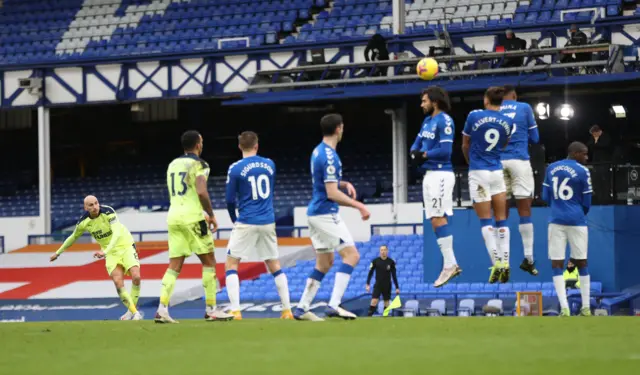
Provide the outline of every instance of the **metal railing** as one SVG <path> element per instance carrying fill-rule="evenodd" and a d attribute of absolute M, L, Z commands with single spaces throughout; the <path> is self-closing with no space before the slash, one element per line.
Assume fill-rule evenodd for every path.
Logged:
<path fill-rule="evenodd" d="M 51 234 L 37 235 L 28 235 L 28 245 L 36 245 L 62 243 L 72 233 L 70 232 L 60 232 Z M 168 231 L 164 230 L 156 231 L 132 231 L 131 233 L 135 242 L 152 241 L 167 241 L 168 237 Z M 308 235 L 308 227 L 298 226 L 277 226 L 276 231 L 279 237 L 302 237 Z M 228 239 L 233 228 L 219 228 L 213 235 L 216 240 L 223 239 Z M 90 234 L 85 234 L 77 239 L 74 243 L 95 243 Z"/>

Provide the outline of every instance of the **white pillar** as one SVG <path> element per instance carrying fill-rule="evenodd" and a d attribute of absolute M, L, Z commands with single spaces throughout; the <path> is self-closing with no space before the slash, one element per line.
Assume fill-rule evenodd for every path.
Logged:
<path fill-rule="evenodd" d="M 394 35 L 404 34 L 405 30 L 405 18 L 406 14 L 405 9 L 405 0 L 393 0 L 392 7 L 392 27 Z"/>
<path fill-rule="evenodd" d="M 408 150 L 407 145 L 407 128 L 406 103 L 402 107 L 392 110 L 392 128 L 393 184 L 394 209 L 397 204 L 407 202 L 407 182 L 408 158 L 407 154 Z"/>
<path fill-rule="evenodd" d="M 43 222 L 44 234 L 51 234 L 51 175 L 50 146 L 50 109 L 42 106 L 38 108 L 38 143 L 39 175 L 39 204 L 40 218 Z"/>

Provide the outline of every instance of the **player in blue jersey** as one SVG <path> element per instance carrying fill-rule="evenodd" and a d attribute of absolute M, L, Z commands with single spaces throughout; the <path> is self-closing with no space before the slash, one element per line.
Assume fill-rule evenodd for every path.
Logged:
<path fill-rule="evenodd" d="M 520 221 L 519 229 L 522 239 L 525 259 L 521 263 L 520 268 L 534 276 L 538 274 L 533 257 L 533 225 L 531 219 L 531 208 L 535 185 L 528 149 L 529 143 L 539 143 L 538 129 L 533 111 L 529 104 L 517 101 L 517 94 L 514 86 L 504 86 L 505 94 L 501 109 L 501 113 L 514 120 L 516 127 L 520 130 L 514 133 L 501 156 L 508 198 L 512 195 L 515 199 Z"/>
<path fill-rule="evenodd" d="M 509 265 L 509 249 L 510 233 L 506 222 L 507 216 L 507 208 L 506 191 L 500 154 L 508 143 L 511 135 L 516 129 L 512 119 L 501 114 L 500 110 L 505 90 L 501 87 L 491 87 L 485 92 L 484 99 L 485 110 L 475 110 L 469 114 L 464 127 L 462 151 L 469 165 L 469 189 L 474 208 L 481 222 L 482 234 L 492 262 L 491 273 L 488 283 L 507 282 L 510 274 Z M 495 216 L 497 231 L 497 237 L 493 226 L 492 209 Z"/>
<path fill-rule="evenodd" d="M 348 285 L 352 273 L 360 258 L 359 253 L 345 223 L 338 213 L 340 205 L 358 209 L 363 220 L 369 220 L 370 214 L 365 205 L 356 200 L 356 191 L 352 184 L 342 180 L 342 163 L 336 151 L 337 144 L 341 141 L 344 129 L 342 116 L 338 114 L 328 114 L 321 119 L 320 123 L 324 140 L 314 150 L 311 157 L 311 168 L 313 195 L 307 211 L 309 230 L 313 246 L 316 251 L 316 266 L 307 281 L 305 289 L 298 305 L 294 312 L 295 319 L 316 321 L 323 320 L 308 310 L 320 286 L 322 280 L 333 264 L 334 258 L 334 250 L 338 251 L 343 261 L 335 277 L 334 287 L 326 312 L 327 317 L 339 317 L 345 319 L 355 319 L 356 315 L 340 307 L 342 297 Z M 347 194 L 343 193 L 341 189 L 347 190 Z"/>
<path fill-rule="evenodd" d="M 570 316 L 563 274 L 564 262 L 567 243 L 569 244 L 571 261 L 578 267 L 582 305 L 580 315 L 590 316 L 590 278 L 587 266 L 588 236 L 587 221 L 586 217 L 589 211 L 593 194 L 589 170 L 584 165 L 588 158 L 588 148 L 580 142 L 574 142 L 568 147 L 568 158 L 551 164 L 547 168 L 543 185 L 542 198 L 551 208 L 548 230 L 548 245 L 549 257 L 552 262 L 554 286 L 561 306 L 561 316 Z"/>
<path fill-rule="evenodd" d="M 258 156 L 258 137 L 256 133 L 249 131 L 245 131 L 238 137 L 239 147 L 242 152 L 243 158 L 229 166 L 226 188 L 226 200 L 229 214 L 234 226 L 229 239 L 226 264 L 226 285 L 230 303 L 230 310 L 235 320 L 241 320 L 239 289 L 238 267 L 241 260 L 247 258 L 248 253 L 255 251 L 259 258 L 264 261 L 269 271 L 272 275 L 283 306 L 281 319 L 294 319 L 291 310 L 288 283 L 286 275 L 282 272 L 278 256 L 277 241 L 273 203 L 273 196 L 276 166 L 272 160 Z M 236 218 L 236 198 L 239 202 L 238 207 L 239 216 Z"/>
<path fill-rule="evenodd" d="M 432 227 L 437 237 L 437 242 L 443 256 L 443 269 L 435 283 L 434 287 L 440 287 L 444 285 L 450 280 L 461 273 L 453 251 L 453 237 L 448 225 L 447 217 L 453 215 L 453 190 L 455 183 L 455 178 L 451 161 L 452 148 L 455 129 L 453 120 L 447 113 L 450 109 L 450 101 L 447 93 L 443 88 L 432 86 L 422 92 L 422 100 L 421 107 L 427 116 L 424 120 L 421 128 L 411 148 L 411 154 L 414 159 L 424 160 L 421 167 L 426 170 L 423 182 L 423 196 L 425 215 L 426 219 L 430 219 Z"/>

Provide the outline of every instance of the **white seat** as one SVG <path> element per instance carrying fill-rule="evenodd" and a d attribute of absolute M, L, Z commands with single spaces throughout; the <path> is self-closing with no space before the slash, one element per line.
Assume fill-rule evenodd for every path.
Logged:
<path fill-rule="evenodd" d="M 526 0 L 522 0 L 520 1 L 519 2 L 519 6 L 526 6 L 530 5 L 530 1 Z"/>
<path fill-rule="evenodd" d="M 473 5 L 477 5 L 475 4 L 480 5 L 485 3 L 485 1 L 483 0 L 470 0 L 470 4 Z"/>
<path fill-rule="evenodd" d="M 446 314 L 446 304 L 444 299 L 438 299 L 433 301 L 432 300 L 430 307 L 427 311 L 429 316 L 441 316 Z"/>
<path fill-rule="evenodd" d="M 428 19 L 431 20 L 438 20 L 445 17 L 443 17 L 443 12 L 442 8 L 437 8 L 433 10 Z"/>
<path fill-rule="evenodd" d="M 434 8 L 443 8 L 448 6 L 447 1 L 448 0 L 437 0 L 434 5 Z"/>
<path fill-rule="evenodd" d="M 499 299 L 492 299 L 487 302 L 487 305 L 499 309 L 499 310 L 501 314 L 504 312 L 503 307 L 503 301 Z"/>
<path fill-rule="evenodd" d="M 504 11 L 506 13 L 513 13 L 516 11 L 517 7 L 517 3 L 515 2 L 507 2 Z"/>
<path fill-rule="evenodd" d="M 393 17 L 391 16 L 384 16 L 381 21 L 380 24 L 392 24 L 393 22 Z"/>
<path fill-rule="evenodd" d="M 459 0 L 458 2 L 458 6 L 466 6 L 470 5 L 470 0 Z"/>
<path fill-rule="evenodd" d="M 475 301 L 472 299 L 464 299 L 460 301 L 458 309 L 458 316 L 469 316 L 474 315 L 475 307 Z"/>
<path fill-rule="evenodd" d="M 473 22 L 471 23 L 475 22 L 476 18 L 475 20 L 475 17 L 465 17 L 464 20 L 464 22 Z"/>
<path fill-rule="evenodd" d="M 468 8 L 465 6 L 459 6 L 453 16 L 453 17 L 457 17 L 461 18 L 465 16 L 467 13 Z"/>
<path fill-rule="evenodd" d="M 496 3 L 498 4 L 494 4 L 494 6 L 492 14 L 495 15 L 499 15 L 503 14 L 505 5 L 503 4 L 505 3 Z"/>
<path fill-rule="evenodd" d="M 483 4 L 481 8 L 479 12 L 478 11 L 478 16 L 487 16 L 492 13 L 492 4 Z"/>
<path fill-rule="evenodd" d="M 406 8 L 407 10 L 412 11 L 416 11 L 421 9 L 422 8 L 422 4 L 418 3 L 413 3 L 408 7 Z"/>
<path fill-rule="evenodd" d="M 431 10 L 422 10 L 420 13 L 420 19 L 423 20 L 428 20 L 430 15 L 431 15 Z"/>
<path fill-rule="evenodd" d="M 455 8 L 451 7 L 447 7 L 446 9 L 445 7 L 444 13 L 448 15 L 452 15 L 455 14 Z"/>
<path fill-rule="evenodd" d="M 459 1 L 457 0 L 449 0 L 447 3 L 447 7 L 453 7 L 455 8 L 458 4 Z"/>
<path fill-rule="evenodd" d="M 419 314 L 419 302 L 416 300 L 410 300 L 405 303 L 405 305 L 403 311 L 403 316 L 406 317 L 411 317 L 418 316 Z"/>
<path fill-rule="evenodd" d="M 479 12 L 480 7 L 478 6 L 480 5 L 471 5 L 468 10 L 466 14 L 466 16 L 471 16 L 475 17 Z"/>

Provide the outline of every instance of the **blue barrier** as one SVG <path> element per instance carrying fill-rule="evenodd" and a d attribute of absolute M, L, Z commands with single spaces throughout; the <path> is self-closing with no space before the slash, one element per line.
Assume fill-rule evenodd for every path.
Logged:
<path fill-rule="evenodd" d="M 58 233 L 35 235 L 28 235 L 28 244 L 44 244 L 62 242 L 72 233 L 70 232 L 58 232 Z M 308 227 L 300 226 L 277 226 L 276 229 L 279 237 L 302 237 L 302 232 L 309 229 Z M 135 242 L 144 242 L 147 235 L 147 241 L 152 241 L 148 236 L 168 235 L 168 231 L 164 230 L 157 231 L 132 231 L 131 233 Z M 213 234 L 216 239 L 223 239 L 222 234 L 231 232 L 233 228 L 220 228 Z M 80 243 L 92 242 L 92 237 L 88 234 L 84 234 L 75 242 Z M 3 237 L 0 237 L 0 244 L 4 249 L 3 242 Z M 289 233 L 289 235 L 282 235 L 285 234 Z"/>
<path fill-rule="evenodd" d="M 593 206 L 589 215 L 589 268 L 592 279 L 602 281 L 604 291 L 617 291 L 636 284 L 640 284 L 640 275 L 635 268 L 640 262 L 640 249 L 637 245 L 640 235 L 640 231 L 636 229 L 637 223 L 640 219 L 640 206 Z M 481 233 L 479 220 L 472 210 L 456 210 L 449 221 L 454 240 L 454 249 L 457 260 L 463 271 L 455 282 L 484 282 L 488 279 L 490 263 L 488 254 Z M 537 207 L 532 209 L 532 220 L 534 227 L 534 256 L 540 274 L 534 277 L 518 269 L 518 265 L 523 258 L 523 249 L 521 237 L 518 230 L 519 218 L 515 209 L 511 210 L 508 222 L 511 233 L 511 282 L 551 281 L 552 277 L 551 265 L 548 259 L 547 235 L 549 207 Z M 423 269 L 425 282 L 436 279 L 442 268 L 442 257 L 429 221 L 425 220 Z"/>

